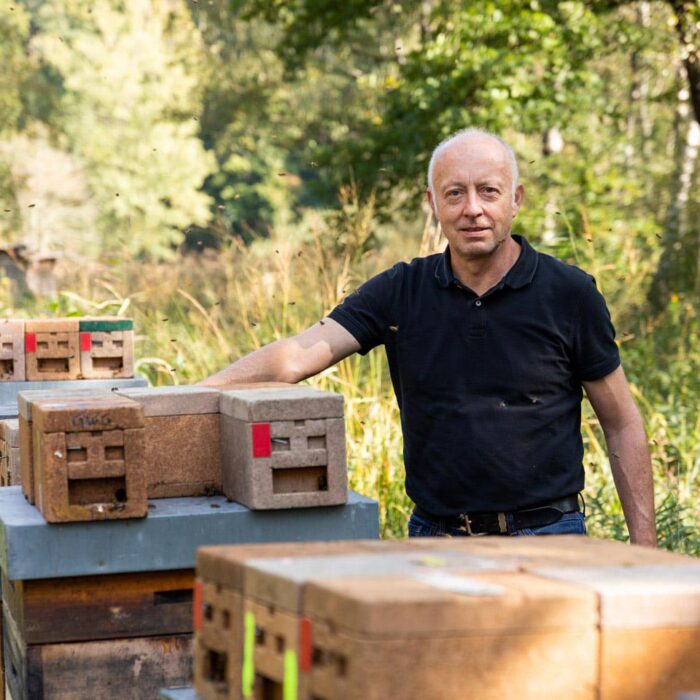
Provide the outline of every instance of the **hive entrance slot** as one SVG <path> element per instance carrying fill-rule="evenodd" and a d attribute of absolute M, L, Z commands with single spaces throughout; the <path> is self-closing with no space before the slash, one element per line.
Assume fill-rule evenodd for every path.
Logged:
<path fill-rule="evenodd" d="M 104 357 L 92 358 L 92 364 L 94 369 L 117 370 L 122 369 L 123 365 L 123 357 L 119 356 L 120 357 Z"/>
<path fill-rule="evenodd" d="M 259 684 L 260 694 L 255 696 L 261 700 L 283 700 L 283 688 L 282 684 L 268 678 L 258 675 L 257 680 Z"/>
<path fill-rule="evenodd" d="M 0 375 L 14 375 L 14 361 L 11 359 L 6 359 L 4 360 L 0 360 Z"/>
<path fill-rule="evenodd" d="M 154 605 L 164 605 L 173 604 L 192 603 L 193 599 L 193 589 L 175 589 L 177 590 L 159 591 L 154 592 Z"/>
<path fill-rule="evenodd" d="M 113 478 L 75 479 L 68 479 L 69 505 L 80 505 L 101 504 L 122 503 L 127 500 L 126 483 L 125 477 L 117 477 Z"/>
<path fill-rule="evenodd" d="M 205 657 L 205 664 L 204 675 L 210 682 L 226 684 L 227 680 L 227 654 L 219 652 L 209 649 Z"/>
<path fill-rule="evenodd" d="M 62 358 L 37 358 L 37 372 L 68 372 L 69 368 L 69 358 L 66 357 Z"/>
<path fill-rule="evenodd" d="M 303 467 L 272 469 L 273 485 L 273 493 L 296 493 L 328 491 L 327 470 L 327 466 L 318 466 L 316 467 Z"/>

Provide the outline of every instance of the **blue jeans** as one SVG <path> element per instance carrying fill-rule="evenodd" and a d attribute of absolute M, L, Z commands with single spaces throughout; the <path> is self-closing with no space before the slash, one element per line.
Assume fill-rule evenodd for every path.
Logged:
<path fill-rule="evenodd" d="M 512 530 L 512 516 L 507 516 L 507 521 L 509 528 L 509 535 L 513 536 L 571 534 L 586 535 L 585 517 L 582 513 L 573 511 L 563 514 L 559 521 L 540 527 Z M 408 537 L 470 536 L 466 532 L 457 528 L 447 526 L 443 520 L 431 520 L 417 515 L 414 512 L 408 520 Z"/>

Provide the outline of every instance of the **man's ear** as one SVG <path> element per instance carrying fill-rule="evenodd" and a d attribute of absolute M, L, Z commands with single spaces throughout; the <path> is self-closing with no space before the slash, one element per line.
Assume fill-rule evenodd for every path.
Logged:
<path fill-rule="evenodd" d="M 521 184 L 516 187 L 514 194 L 513 203 L 513 215 L 515 216 L 519 210 L 523 200 L 525 191 L 524 186 Z"/>
<path fill-rule="evenodd" d="M 426 191 L 426 197 L 430 207 L 436 217 L 437 213 L 435 204 L 432 191 L 429 187 Z"/>

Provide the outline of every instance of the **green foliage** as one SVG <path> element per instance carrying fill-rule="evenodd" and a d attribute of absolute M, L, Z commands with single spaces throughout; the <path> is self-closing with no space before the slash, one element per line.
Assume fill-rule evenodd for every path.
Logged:
<path fill-rule="evenodd" d="M 179 4 L 146 4 L 132 0 L 122 3 L 105 0 L 98 2 L 72 2 L 67 9 L 64 2 L 44 2 L 36 18 L 41 31 L 34 43 L 44 62 L 62 76 L 61 114 L 54 115 L 53 129 L 65 139 L 66 146 L 82 160 L 99 213 L 103 249 L 110 251 L 120 249 L 159 256 L 168 255 L 188 224 L 205 224 L 209 217 L 209 199 L 198 189 L 214 165 L 197 136 L 199 107 L 196 74 L 201 46 L 188 13 Z"/>

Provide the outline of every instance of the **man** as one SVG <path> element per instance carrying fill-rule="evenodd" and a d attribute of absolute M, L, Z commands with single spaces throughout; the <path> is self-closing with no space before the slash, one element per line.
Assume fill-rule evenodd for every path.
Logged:
<path fill-rule="evenodd" d="M 580 405 L 583 385 L 605 433 L 612 469 L 633 543 L 656 545 L 651 468 L 645 431 L 622 370 L 607 307 L 589 274 L 533 250 L 524 238 L 510 235 L 512 224 L 525 194 L 512 150 L 496 136 L 472 128 L 456 134 L 436 147 L 430 162 L 427 197 L 448 242 L 445 253 L 398 264 L 368 281 L 320 322 L 295 337 L 277 341 L 250 354 L 202 383 L 207 384 L 277 380 L 295 383 L 317 373 L 354 352 L 364 353 L 383 342 L 401 413 L 407 492 L 417 506 L 409 523 L 409 535 L 531 534 L 586 531 L 576 498 L 584 483 L 580 426 Z"/>

